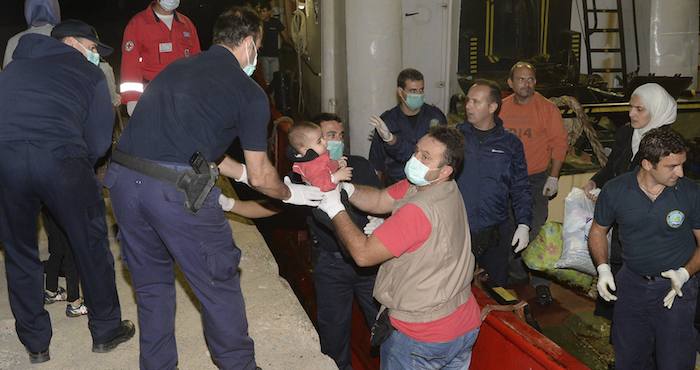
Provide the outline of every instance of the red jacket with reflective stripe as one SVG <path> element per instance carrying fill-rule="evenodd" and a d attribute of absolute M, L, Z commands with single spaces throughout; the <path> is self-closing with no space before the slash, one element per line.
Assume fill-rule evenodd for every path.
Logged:
<path fill-rule="evenodd" d="M 124 32 L 122 47 L 121 74 L 121 83 L 120 88 L 122 103 L 139 100 L 145 82 L 151 81 L 166 66 L 177 59 L 197 54 L 201 51 L 197 31 L 191 20 L 180 12 L 175 12 L 171 30 L 155 15 L 151 4 L 148 8 L 138 13 L 130 20 Z"/>

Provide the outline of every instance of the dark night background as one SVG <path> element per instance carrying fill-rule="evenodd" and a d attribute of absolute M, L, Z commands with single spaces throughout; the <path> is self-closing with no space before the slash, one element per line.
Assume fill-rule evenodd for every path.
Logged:
<path fill-rule="evenodd" d="M 59 0 L 62 19 L 80 19 L 92 25 L 96 28 L 101 40 L 114 48 L 115 52 L 105 59 L 114 67 L 115 72 L 119 72 L 120 49 L 123 31 L 130 18 L 150 4 L 151 0 Z M 217 16 L 225 9 L 231 6 L 244 4 L 244 0 L 182 0 L 178 11 L 188 16 L 194 23 L 197 28 L 202 49 L 207 49 L 211 43 L 212 27 Z M 24 0 L 0 0 L 0 52 L 4 55 L 5 47 L 8 39 L 17 33 L 28 28 L 24 15 Z"/>

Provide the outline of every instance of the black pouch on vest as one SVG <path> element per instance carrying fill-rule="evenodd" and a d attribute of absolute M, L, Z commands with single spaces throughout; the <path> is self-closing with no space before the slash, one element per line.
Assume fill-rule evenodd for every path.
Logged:
<path fill-rule="evenodd" d="M 389 317 L 389 311 L 386 307 L 382 307 L 385 308 L 381 311 L 371 329 L 370 344 L 374 347 L 378 347 L 392 334 L 395 329 L 391 324 Z"/>
<path fill-rule="evenodd" d="M 471 234 L 471 247 L 475 258 L 479 258 L 487 249 L 498 244 L 499 240 L 498 226 L 492 226 L 481 230 L 477 233 Z"/>

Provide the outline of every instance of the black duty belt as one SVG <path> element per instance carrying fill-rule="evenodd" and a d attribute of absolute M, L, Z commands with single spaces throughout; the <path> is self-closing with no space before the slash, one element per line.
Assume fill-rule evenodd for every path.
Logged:
<path fill-rule="evenodd" d="M 130 169 L 145 175 L 174 185 L 177 189 L 185 194 L 184 206 L 188 210 L 195 214 L 200 208 L 214 185 L 218 176 L 218 168 L 216 164 L 207 162 L 199 152 L 195 153 L 190 160 L 191 169 L 180 170 L 180 171 L 161 165 L 155 162 L 127 154 L 116 149 L 112 154 L 112 161 Z"/>

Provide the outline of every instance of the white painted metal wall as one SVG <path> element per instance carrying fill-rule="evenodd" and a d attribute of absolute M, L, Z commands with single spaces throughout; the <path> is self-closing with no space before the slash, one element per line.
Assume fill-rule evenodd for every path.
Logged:
<path fill-rule="evenodd" d="M 370 144 L 368 137 L 369 132 L 368 121 L 369 117 L 380 113 L 396 104 L 396 76 L 402 68 L 401 37 L 401 2 L 397 0 L 351 0 L 345 2 L 348 103 L 349 109 L 350 145 L 352 154 L 364 156 L 368 155 Z"/>
<path fill-rule="evenodd" d="M 412 67 L 422 72 L 425 78 L 425 100 L 446 112 L 448 106 L 450 90 L 450 73 L 452 38 L 451 18 L 452 0 L 402 0 L 403 23 L 402 62 L 404 68 Z"/>

